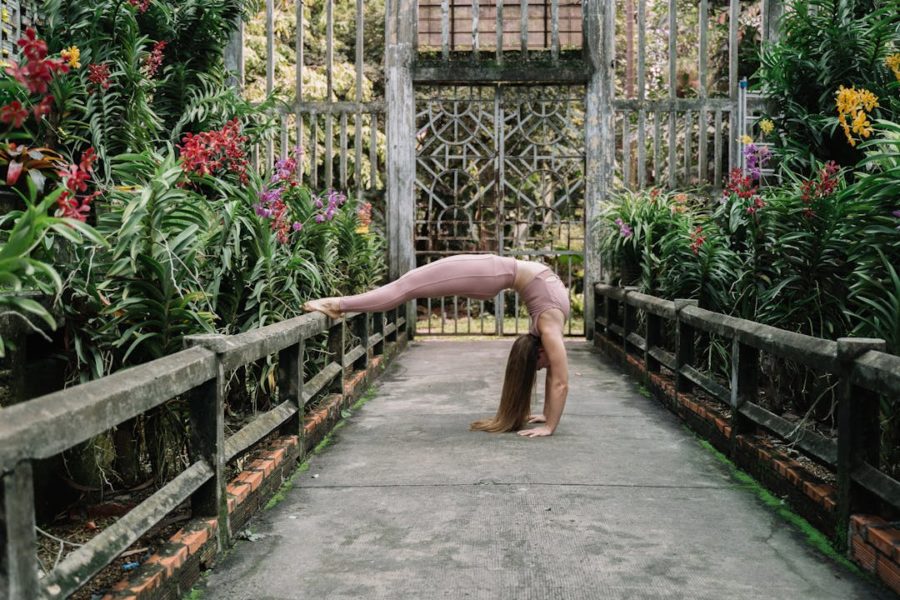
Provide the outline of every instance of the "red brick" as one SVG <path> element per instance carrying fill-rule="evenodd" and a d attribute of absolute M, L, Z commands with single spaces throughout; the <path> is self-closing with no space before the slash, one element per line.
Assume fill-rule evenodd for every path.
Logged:
<path fill-rule="evenodd" d="M 871 527 L 868 531 L 868 540 L 873 545 L 882 553 L 886 556 L 893 559 L 896 555 L 895 552 L 900 546 L 900 532 L 896 529 L 884 527 Z"/>
<path fill-rule="evenodd" d="M 867 533 L 870 526 L 877 525 L 883 525 L 887 523 L 881 517 L 874 515 L 858 514 L 851 516 L 851 525 L 855 527 L 864 540 L 868 540 Z"/>
<path fill-rule="evenodd" d="M 798 486 L 802 486 L 804 482 L 801 472 L 795 465 L 790 465 L 786 470 L 786 476 L 789 481 L 793 484 Z"/>
<path fill-rule="evenodd" d="M 183 544 L 187 547 L 190 554 L 196 553 L 209 538 L 209 531 L 205 528 L 201 529 L 189 531 L 181 530 L 170 538 L 170 542 Z"/>
<path fill-rule="evenodd" d="M 132 595 L 124 596 L 120 594 L 107 594 L 103 596 L 102 600 L 138 600 L 138 597 L 136 595 Z"/>
<path fill-rule="evenodd" d="M 204 520 L 204 524 L 209 528 L 210 537 L 214 537 L 217 532 L 218 528 L 218 522 L 217 518 L 212 518 L 205 521 Z"/>
<path fill-rule="evenodd" d="M 145 592 L 155 589 L 161 585 L 163 580 L 163 571 L 156 571 L 155 573 L 149 574 L 137 582 L 133 583 L 129 590 L 139 596 Z"/>
<path fill-rule="evenodd" d="M 776 471 L 777 472 L 784 477 L 786 477 L 788 468 L 787 464 L 783 461 L 779 459 L 773 459 L 773 466 Z"/>
<path fill-rule="evenodd" d="M 876 570 L 878 577 L 892 589 L 900 595 L 900 567 L 895 562 L 884 557 L 880 556 L 877 561 Z"/>
<path fill-rule="evenodd" d="M 823 504 L 827 511 L 832 512 L 836 511 L 836 500 L 831 497 L 825 497 L 823 500 Z"/>
<path fill-rule="evenodd" d="M 284 446 L 276 449 L 269 453 L 269 456 L 275 465 L 280 464 L 284 460 L 287 453 L 286 447 Z"/>
<path fill-rule="evenodd" d="M 227 510 L 229 513 L 233 513 L 235 511 L 237 504 L 236 498 L 232 496 L 231 496 L 227 498 Z"/>
<path fill-rule="evenodd" d="M 271 474 L 274 469 L 275 463 L 273 460 L 264 458 L 256 460 L 249 464 L 247 468 L 251 470 L 254 470 L 263 472 L 264 476 L 267 477 Z"/>
<path fill-rule="evenodd" d="M 251 491 L 251 486 L 239 479 L 234 482 L 229 484 L 226 488 L 226 492 L 233 496 L 237 504 L 243 503 L 246 499 Z"/>
<path fill-rule="evenodd" d="M 873 547 L 861 540 L 858 536 L 853 536 L 851 546 L 851 556 L 857 563 L 865 569 L 871 572 L 875 572 L 876 560 L 876 553 Z"/>
<path fill-rule="evenodd" d="M 824 485 L 807 481 L 803 485 L 803 489 L 805 494 L 819 504 L 823 503 L 824 500 L 827 495 L 827 491 Z"/>

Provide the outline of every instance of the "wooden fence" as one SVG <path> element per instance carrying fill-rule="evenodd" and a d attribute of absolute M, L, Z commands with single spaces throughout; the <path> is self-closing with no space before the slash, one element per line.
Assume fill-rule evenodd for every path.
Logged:
<path fill-rule="evenodd" d="M 183 502 L 189 501 L 193 516 L 217 518 L 218 546 L 221 551 L 230 542 L 224 466 L 253 448 L 258 442 L 276 430 L 302 436 L 304 408 L 315 400 L 343 394 L 344 372 L 365 369 L 372 357 L 384 354 L 386 347 L 408 333 L 405 318 L 396 309 L 383 313 L 349 313 L 342 319 L 334 322 L 316 312 L 235 336 L 195 336 L 188 339 L 189 347 L 181 352 L 96 380 L 0 410 L 0 594 L 9 599 L 64 598 L 77 590 Z M 190 465 L 178 476 L 65 559 L 39 580 L 36 552 L 36 530 L 32 462 L 52 457 L 177 397 L 188 398 L 191 432 Z M 259 414 L 239 431 L 226 439 L 224 417 L 226 376 L 234 370 L 274 354 L 278 357 L 278 406 Z M 320 335 L 326 335 L 330 361 L 307 381 L 303 380 L 306 342 Z M 359 342 L 345 349 L 347 339 Z"/>
<path fill-rule="evenodd" d="M 895 408 L 900 402 L 900 356 L 884 353 L 885 342 L 879 339 L 843 338 L 833 341 L 800 334 L 699 308 L 693 300 L 665 300 L 633 290 L 598 283 L 595 287 L 595 307 L 594 334 L 620 345 L 626 353 L 642 360 L 647 373 L 659 373 L 663 367 L 674 373 L 676 392 L 689 392 L 696 387 L 730 407 L 732 414 L 730 441 L 734 443 L 736 436 L 759 427 L 793 444 L 813 460 L 836 470 L 838 492 L 836 534 L 838 544 L 845 545 L 850 515 L 863 507 L 867 499 L 875 498 L 900 512 L 900 483 L 879 469 L 879 399 L 884 396 Z M 777 359 L 794 361 L 815 370 L 832 374 L 838 379 L 838 422 L 837 439 L 830 439 L 809 429 L 801 428 L 757 403 L 760 351 Z M 731 374 L 729 386 L 724 386 L 693 366 L 697 335 L 713 334 L 731 342 Z M 663 324 L 675 324 L 674 352 L 663 347 Z M 644 326 L 638 327 L 640 312 Z"/>

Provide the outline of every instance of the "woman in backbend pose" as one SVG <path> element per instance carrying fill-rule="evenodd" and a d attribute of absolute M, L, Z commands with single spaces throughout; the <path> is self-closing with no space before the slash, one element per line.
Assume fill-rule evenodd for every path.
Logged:
<path fill-rule="evenodd" d="M 457 295 L 482 300 L 491 299 L 504 289 L 512 288 L 522 296 L 531 319 L 529 333 L 518 337 L 514 342 L 508 359 L 500 404 L 494 418 L 472 422 L 471 429 L 492 432 L 504 432 L 518 430 L 520 435 L 531 437 L 551 436 L 558 425 L 566 400 L 568 388 L 568 371 L 567 356 L 563 341 L 563 328 L 570 309 L 567 289 L 550 268 L 540 263 L 486 254 L 482 255 L 458 255 L 442 259 L 410 271 L 391 283 L 359 295 L 318 299 L 307 302 L 303 308 L 308 311 L 319 311 L 334 319 L 339 318 L 343 312 L 368 312 L 388 310 L 416 298 Z M 547 367 L 544 410 L 542 415 L 530 415 L 530 403 L 537 370 Z M 526 423 L 541 424 L 536 428 L 522 429 Z"/>

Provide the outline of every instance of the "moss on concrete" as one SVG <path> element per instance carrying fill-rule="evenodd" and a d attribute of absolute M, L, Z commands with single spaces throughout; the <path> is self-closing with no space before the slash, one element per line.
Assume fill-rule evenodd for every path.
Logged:
<path fill-rule="evenodd" d="M 836 549 L 825 535 L 810 524 L 807 520 L 790 510 L 781 499 L 771 493 L 749 474 L 740 469 L 728 458 L 709 443 L 694 434 L 700 445 L 709 452 L 728 469 L 730 475 L 744 487 L 756 495 L 763 503 L 769 507 L 784 521 L 791 525 L 802 534 L 806 542 L 837 563 L 843 566 L 856 575 L 865 575 L 859 568 Z"/>

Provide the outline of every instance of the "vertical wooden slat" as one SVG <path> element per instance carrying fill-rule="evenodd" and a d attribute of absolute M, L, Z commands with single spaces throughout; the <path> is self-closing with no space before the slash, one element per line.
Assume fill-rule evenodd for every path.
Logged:
<path fill-rule="evenodd" d="M 698 67 L 699 77 L 699 96 L 700 100 L 699 121 L 698 162 L 699 168 L 698 175 L 701 183 L 705 183 L 708 178 L 707 124 L 708 118 L 707 106 L 708 90 L 708 78 L 707 74 L 708 50 L 709 12 L 708 0 L 701 0 L 699 8 L 700 12 L 699 25 L 699 63 Z"/>
<path fill-rule="evenodd" d="M 244 57 L 244 24 L 243 19 L 239 16 L 236 20 L 236 26 L 230 37 L 224 53 L 224 67 L 230 73 L 228 81 L 228 84 L 235 87 L 240 91 L 244 85 L 245 64 Z"/>
<path fill-rule="evenodd" d="M 730 0 L 729 22 L 729 96 L 732 106 L 731 118 L 729 120 L 729 168 L 733 168 L 737 163 L 737 158 L 739 151 L 739 123 L 735 116 L 738 112 L 738 24 L 740 12 L 740 0 Z"/>
<path fill-rule="evenodd" d="M 391 280 L 398 278 L 415 266 L 415 250 L 413 245 L 415 216 L 415 105 L 411 69 L 413 60 L 412 43 L 415 29 L 415 0 L 396 0 L 399 5 L 397 15 L 397 42 L 389 45 L 386 52 L 386 92 L 385 105 L 387 109 L 387 228 L 389 275 Z M 413 303 L 407 303 L 404 313 L 407 335 L 414 335 L 415 321 L 415 308 Z"/>
<path fill-rule="evenodd" d="M 559 22 L 559 0 L 551 0 L 551 58 L 553 62 L 559 61 L 560 47 Z"/>
<path fill-rule="evenodd" d="M 377 142 L 378 120 L 378 114 L 374 111 L 370 113 L 370 132 L 369 155 L 369 166 L 370 170 L 369 183 L 369 189 L 374 191 L 377 184 L 376 177 L 378 171 Z"/>
<path fill-rule="evenodd" d="M 324 186 L 329 189 L 333 187 L 333 173 L 334 151 L 333 144 L 334 140 L 333 121 L 333 115 L 330 109 L 325 114 L 325 125 L 324 138 L 325 146 L 323 159 L 324 161 Z"/>
<path fill-rule="evenodd" d="M 361 204 L 363 187 L 361 174 L 362 170 L 362 149 L 363 141 L 362 126 L 363 78 L 364 56 L 364 7 L 363 0 L 356 0 L 356 46 L 355 50 L 356 84 L 356 109 L 354 117 L 354 181 L 356 188 L 356 201 Z"/>
<path fill-rule="evenodd" d="M 627 110 L 621 112 L 622 120 L 622 168 L 623 186 L 627 189 L 631 189 L 631 145 L 629 121 L 630 114 Z"/>
<path fill-rule="evenodd" d="M 363 195 L 362 169 L 363 153 L 363 136 L 362 129 L 363 117 L 361 111 L 362 107 L 361 104 L 357 106 L 357 110 L 354 116 L 354 180 L 356 191 L 357 202 L 361 204 Z"/>
<path fill-rule="evenodd" d="M 295 75 L 295 100 L 296 138 L 298 147 L 302 149 L 304 131 L 302 114 L 300 110 L 299 105 L 303 98 L 303 71 L 305 64 L 304 37 L 304 21 L 303 0 L 296 0 L 296 22 L 297 20 L 295 43 L 296 62 Z M 297 177 L 302 180 L 304 173 L 304 165 L 305 156 L 297 156 Z"/>
<path fill-rule="evenodd" d="M 722 184 L 722 158 L 723 154 L 722 133 L 722 110 L 715 110 L 714 139 L 714 187 L 719 188 Z"/>
<path fill-rule="evenodd" d="M 363 0 L 357 0 L 356 5 L 356 32 L 355 65 L 355 88 L 356 92 L 355 97 L 357 103 L 363 102 L 364 56 L 364 7 Z"/>
<path fill-rule="evenodd" d="M 684 144 L 684 185 L 691 185 L 692 145 L 693 111 L 686 111 L 684 119 L 684 129 L 685 133 Z"/>
<path fill-rule="evenodd" d="M 654 132 L 653 151 L 654 173 L 654 185 L 661 186 L 662 181 L 660 150 L 661 140 L 661 111 L 657 109 L 654 112 Z"/>
<path fill-rule="evenodd" d="M 363 371 L 367 369 L 369 362 L 370 352 L 368 348 L 369 338 L 369 323 L 370 315 L 367 313 L 360 313 L 354 320 L 352 324 L 354 335 L 359 338 L 361 344 L 366 350 L 354 363 L 352 367 L 354 371 Z"/>
<path fill-rule="evenodd" d="M 472 22 L 472 41 L 473 57 L 476 61 L 480 60 L 480 45 L 479 30 L 480 8 L 479 0 L 471 0 Z"/>
<path fill-rule="evenodd" d="M 640 106 L 638 117 L 637 150 L 637 178 L 639 188 L 646 187 L 646 112 L 644 106 L 646 96 L 646 0 L 639 0 L 637 17 L 638 25 L 638 49 L 637 82 L 638 86 L 637 95 Z"/>
<path fill-rule="evenodd" d="M 10 473 L 0 475 L 0 592 L 3 598 L 29 600 L 39 598 L 38 569 L 36 557 L 37 545 L 35 529 L 36 525 L 34 505 L 33 471 L 31 462 L 22 462 Z"/>
<path fill-rule="evenodd" d="M 326 101 L 331 103 L 333 96 L 333 57 L 334 19 L 333 0 L 326 0 L 326 66 Z"/>
<path fill-rule="evenodd" d="M 441 5 L 441 29 L 442 51 L 442 57 L 445 62 L 449 61 L 450 43 L 450 27 L 449 4 L 449 0 L 442 0 Z"/>
<path fill-rule="evenodd" d="M 503 14 L 504 0 L 497 0 L 496 5 L 496 22 L 495 26 L 496 38 L 496 59 L 498 64 L 503 64 L 503 43 L 504 31 Z"/>
<path fill-rule="evenodd" d="M 339 174 L 340 186 L 342 190 L 347 191 L 347 165 L 348 143 L 348 139 L 347 124 L 348 120 L 346 111 L 341 111 L 340 120 L 340 153 Z"/>
<path fill-rule="evenodd" d="M 279 117 L 280 123 L 280 142 L 279 155 L 282 160 L 288 157 L 288 131 L 287 114 L 281 112 Z"/>
<path fill-rule="evenodd" d="M 275 65 L 274 42 L 274 0 L 266 0 L 265 10 L 266 10 L 265 22 L 266 32 L 266 95 L 271 94 L 274 90 L 274 71 Z M 274 140 L 270 138 L 266 142 L 265 170 L 271 169 L 274 161 Z"/>
<path fill-rule="evenodd" d="M 523 59 L 527 59 L 528 51 L 528 0 L 520 0 L 520 45 Z"/>
<path fill-rule="evenodd" d="M 327 348 L 328 354 L 333 362 L 342 367 L 328 386 L 327 392 L 331 394 L 337 394 L 344 395 L 343 381 L 345 372 L 343 367 L 344 361 L 346 335 L 347 325 L 346 319 L 341 318 L 338 323 L 333 323 L 329 318 L 330 326 L 328 333 Z"/>
<path fill-rule="evenodd" d="M 318 116 L 316 111 L 312 110 L 310 113 L 310 143 L 309 147 L 310 163 L 310 178 L 312 187 L 317 189 L 318 185 L 317 151 L 318 153 L 317 142 Z"/>
<path fill-rule="evenodd" d="M 645 316 L 645 330 L 644 334 L 645 340 L 645 346 L 644 359 L 645 367 L 648 373 L 659 373 L 661 370 L 661 363 L 649 353 L 662 344 L 662 318 L 648 311 Z"/>
<path fill-rule="evenodd" d="M 670 188 L 674 188 L 676 184 L 676 117 L 674 103 L 676 98 L 677 58 L 677 15 L 676 0 L 669 0 L 669 45 L 668 49 L 669 73 L 669 98 L 673 103 L 670 108 L 669 119 L 668 152 L 668 179 Z"/>
<path fill-rule="evenodd" d="M 385 354 L 385 345 L 386 339 L 384 335 L 386 316 L 386 312 L 377 312 L 373 314 L 373 334 L 381 336 L 379 341 L 374 345 L 372 350 L 374 356 L 381 356 Z"/>

